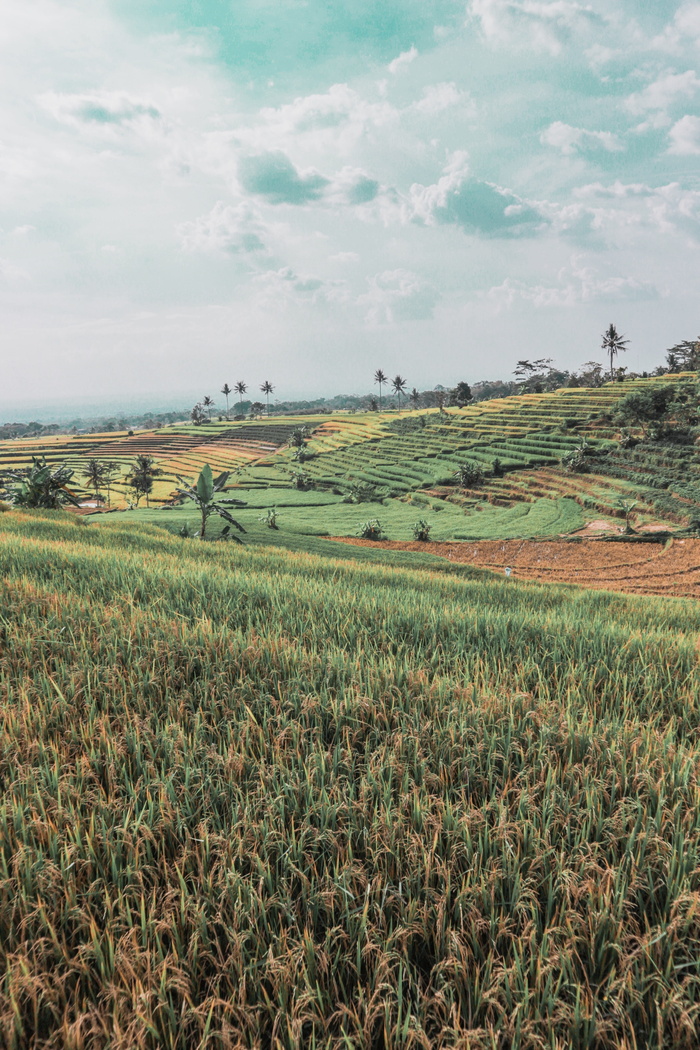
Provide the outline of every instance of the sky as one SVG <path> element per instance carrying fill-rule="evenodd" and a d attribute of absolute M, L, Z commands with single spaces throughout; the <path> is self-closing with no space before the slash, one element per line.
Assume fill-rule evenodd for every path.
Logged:
<path fill-rule="evenodd" d="M 510 376 L 517 360 L 550 357 L 563 369 L 602 359 L 601 334 L 611 322 L 630 339 L 624 363 L 634 371 L 656 366 L 671 345 L 700 334 L 700 2 L 531 0 L 210 0 L 4 0 L 0 41 L 0 402 L 149 395 L 217 396 L 222 383 L 244 380 L 253 391 L 268 379 L 282 399 L 369 391 L 377 367 L 422 389 Z"/>

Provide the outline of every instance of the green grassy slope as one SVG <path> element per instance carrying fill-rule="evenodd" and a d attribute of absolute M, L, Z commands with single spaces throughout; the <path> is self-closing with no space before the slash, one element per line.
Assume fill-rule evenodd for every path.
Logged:
<path fill-rule="evenodd" d="M 0 1043 L 16 1048 L 367 1047 L 696 1047 L 700 1038 L 700 854 L 698 605 L 680 600 L 639 599 L 485 577 L 469 578 L 256 547 L 193 543 L 114 517 L 95 528 L 62 516 L 0 514 L 0 691 Z"/>

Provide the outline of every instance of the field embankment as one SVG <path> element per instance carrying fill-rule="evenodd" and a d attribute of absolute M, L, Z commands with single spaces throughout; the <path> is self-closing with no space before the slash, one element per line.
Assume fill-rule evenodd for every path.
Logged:
<path fill-rule="evenodd" d="M 501 579 L 467 579 L 277 550 L 197 543 L 113 519 L 98 529 L 64 515 L 0 514 L 0 1043 L 15 1048 L 382 1048 L 696 1047 L 700 1038 L 700 666 L 696 649 L 700 607 L 684 600 L 628 597 Z"/>
<path fill-rule="evenodd" d="M 377 542 L 355 538 L 338 538 L 339 542 L 388 550 L 411 551 L 443 557 L 453 562 L 486 568 L 503 574 L 507 566 L 511 568 L 512 576 L 552 583 L 574 583 L 588 588 L 613 590 L 634 594 L 700 598 L 700 539 L 675 538 L 665 543 L 586 540 L 579 542 L 549 540 L 541 541 L 514 539 L 470 543 L 381 541 Z"/>

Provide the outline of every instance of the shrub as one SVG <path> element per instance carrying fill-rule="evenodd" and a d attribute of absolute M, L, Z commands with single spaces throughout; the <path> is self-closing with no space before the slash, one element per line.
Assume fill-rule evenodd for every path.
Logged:
<path fill-rule="evenodd" d="M 492 467 L 492 475 L 495 477 L 502 477 L 505 472 L 501 461 L 498 457 L 493 460 Z"/>
<path fill-rule="evenodd" d="M 460 465 L 458 469 L 453 476 L 462 488 L 466 488 L 477 487 L 484 483 L 484 474 L 480 465 L 472 461 L 468 461 Z"/>
<path fill-rule="evenodd" d="M 413 536 L 415 541 L 428 541 L 432 526 L 424 519 L 419 519 L 413 526 Z"/>
<path fill-rule="evenodd" d="M 277 519 L 277 512 L 275 508 L 268 508 L 265 514 L 259 517 L 259 521 L 267 525 L 268 528 L 278 530 Z"/>
<path fill-rule="evenodd" d="M 384 538 L 384 534 L 382 526 L 378 519 L 370 519 L 358 525 L 358 536 L 364 539 L 375 540 L 380 540 Z"/>

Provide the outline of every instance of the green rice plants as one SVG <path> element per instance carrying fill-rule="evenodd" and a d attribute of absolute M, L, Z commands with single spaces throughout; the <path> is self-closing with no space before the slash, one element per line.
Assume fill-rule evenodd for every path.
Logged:
<path fill-rule="evenodd" d="M 359 524 L 357 534 L 361 538 L 371 540 L 380 540 L 384 538 L 384 534 L 382 526 L 379 520 L 375 518 L 366 521 Z"/>

